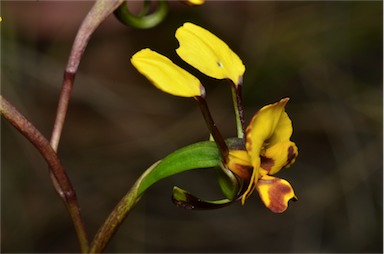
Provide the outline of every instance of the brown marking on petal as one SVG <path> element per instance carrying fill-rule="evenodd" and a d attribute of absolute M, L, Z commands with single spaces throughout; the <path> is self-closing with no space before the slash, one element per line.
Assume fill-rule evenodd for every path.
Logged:
<path fill-rule="evenodd" d="M 251 129 L 250 124 L 246 129 L 246 149 L 249 151 L 253 150 L 252 149 L 252 141 L 250 135 L 251 137 Z"/>
<path fill-rule="evenodd" d="M 226 165 L 228 169 L 241 178 L 247 180 L 249 180 L 253 170 L 253 168 L 250 164 L 247 152 L 246 153 L 245 148 L 239 150 L 235 149 L 231 149 L 229 153 L 228 159 L 228 163 Z M 233 142 L 235 143 L 230 143 L 229 147 L 244 146 L 244 143 L 236 143 L 237 141 Z"/>
<path fill-rule="evenodd" d="M 266 157 L 261 156 L 260 159 L 261 157 L 261 162 L 260 166 L 269 173 L 271 169 L 274 165 L 275 164 L 274 160 Z"/>
<path fill-rule="evenodd" d="M 284 197 L 292 190 L 289 187 L 283 184 L 279 183 L 274 183 L 273 187 L 269 189 L 268 193 L 270 197 L 274 197 L 271 200 L 271 204 L 270 202 L 269 207 L 273 212 L 277 213 L 281 213 L 284 212 L 287 208 L 287 206 L 284 201 Z M 278 179 L 273 179 L 274 182 L 278 181 Z"/>
<path fill-rule="evenodd" d="M 233 163 L 232 162 L 231 167 L 228 167 L 231 171 L 241 178 L 247 180 L 249 180 L 250 176 L 253 169 L 253 167 L 249 166 L 247 166 L 235 163 Z"/>
<path fill-rule="evenodd" d="M 296 154 L 294 149 L 293 146 L 291 146 L 288 148 L 288 152 L 287 161 L 286 165 L 290 165 L 294 160 L 297 156 L 297 154 Z"/>

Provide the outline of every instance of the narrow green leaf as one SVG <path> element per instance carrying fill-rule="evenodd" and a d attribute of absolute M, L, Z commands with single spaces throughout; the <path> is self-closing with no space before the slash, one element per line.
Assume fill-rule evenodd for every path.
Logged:
<path fill-rule="evenodd" d="M 228 199 L 224 199 L 211 201 L 201 200 L 201 199 L 194 196 L 188 192 L 180 188 L 175 186 L 173 190 L 172 200 L 178 207 L 186 209 L 204 210 L 215 209 L 221 208 L 227 206 L 232 203 L 236 201 L 235 199 L 232 200 Z"/>
<path fill-rule="evenodd" d="M 138 187 L 137 196 L 139 196 L 146 190 L 155 183 L 160 180 L 173 175 L 189 170 L 196 169 L 218 167 L 221 163 L 221 158 L 217 147 L 215 142 L 209 141 L 204 141 L 187 146 L 176 151 L 172 153 L 166 157 L 162 160 L 143 177 Z"/>

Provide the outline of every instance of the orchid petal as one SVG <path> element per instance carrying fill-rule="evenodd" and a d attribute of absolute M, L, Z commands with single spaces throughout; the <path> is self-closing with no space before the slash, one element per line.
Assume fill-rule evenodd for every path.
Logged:
<path fill-rule="evenodd" d="M 201 5 L 205 3 L 205 0 L 187 0 L 183 1 L 183 2 L 189 5 L 194 6 Z"/>
<path fill-rule="evenodd" d="M 288 167 L 293 164 L 298 154 L 298 149 L 294 142 L 290 141 L 285 141 L 274 145 L 266 149 L 261 158 L 261 167 L 268 172 L 266 173 L 270 175 L 275 174 L 280 171 L 283 167 Z"/>
<path fill-rule="evenodd" d="M 290 98 L 285 98 L 276 103 L 265 106 L 258 111 L 252 119 L 246 130 L 246 148 L 250 156 L 250 158 L 254 167 L 258 167 L 260 165 L 258 161 L 260 156 L 261 151 L 264 145 L 269 142 L 269 139 L 273 136 L 277 126 L 280 126 L 280 121 L 282 120 L 283 124 L 281 124 L 282 129 L 273 140 L 278 140 L 282 137 L 286 136 L 289 130 L 288 131 L 282 127 L 287 127 L 287 121 L 283 114 L 285 106 L 289 99 Z"/>
<path fill-rule="evenodd" d="M 293 189 L 289 182 L 283 179 L 278 178 L 266 175 L 257 181 L 256 187 L 262 200 L 267 208 L 268 208 L 273 212 L 277 213 L 281 213 L 285 211 L 288 207 L 288 203 L 291 199 L 298 200 L 294 193 Z"/>
<path fill-rule="evenodd" d="M 282 112 L 281 116 L 279 120 L 271 137 L 267 140 L 268 144 L 268 146 L 272 146 L 280 142 L 286 141 L 289 140 L 293 132 L 292 122 L 288 116 L 287 112 Z"/>
<path fill-rule="evenodd" d="M 138 52 L 132 56 L 131 61 L 137 70 L 145 76 L 159 89 L 165 92 L 176 96 L 187 97 L 204 96 L 205 90 L 198 79 L 183 69 L 176 65 L 166 57 L 148 48 L 146 48 Z"/>
<path fill-rule="evenodd" d="M 178 28 L 175 35 L 180 45 L 176 52 L 183 60 L 197 69 L 206 75 L 218 79 L 231 79 L 236 86 L 242 82 L 242 78 L 245 71 L 245 67 L 240 58 L 231 50 L 227 44 L 209 31 L 197 25 L 187 22 L 182 27 Z"/>
<path fill-rule="evenodd" d="M 230 150 L 229 154 L 228 159 L 227 167 L 234 173 L 243 179 L 248 179 L 250 178 L 250 174 L 252 167 L 247 151 L 243 150 Z"/>
<path fill-rule="evenodd" d="M 244 206 L 245 201 L 253 192 L 255 188 L 258 181 L 259 173 L 259 167 L 253 167 L 253 170 L 252 175 L 250 179 L 249 184 L 247 188 L 243 194 L 241 200 L 241 202 Z M 260 158 L 258 158 L 258 161 L 260 161 Z"/>

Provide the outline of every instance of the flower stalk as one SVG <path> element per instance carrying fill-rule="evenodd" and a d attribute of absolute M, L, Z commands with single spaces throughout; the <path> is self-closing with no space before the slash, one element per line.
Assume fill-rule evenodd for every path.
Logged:
<path fill-rule="evenodd" d="M 228 160 L 229 149 L 228 148 L 223 137 L 217 127 L 214 121 L 210 112 L 206 101 L 204 97 L 200 96 L 195 96 L 197 97 L 194 97 L 197 101 L 200 109 L 212 136 L 217 145 L 219 150 L 224 164 L 226 164 Z"/>
<path fill-rule="evenodd" d="M 123 0 L 109 1 L 97 0 L 83 21 L 79 29 L 72 47 L 66 68 L 64 72 L 64 76 L 55 120 L 50 142 L 53 150 L 57 151 L 65 120 L 71 93 L 80 61 L 84 52 L 93 33 L 96 29 L 105 19 L 109 15 L 125 1 Z"/>
<path fill-rule="evenodd" d="M 243 112 L 242 101 L 242 94 L 241 90 L 242 86 L 240 83 L 238 86 L 232 84 L 231 82 L 231 86 L 232 98 L 234 107 L 235 115 L 237 130 L 237 137 L 243 139 L 244 139 L 245 135 L 244 111 Z"/>
<path fill-rule="evenodd" d="M 124 220 L 128 215 L 131 210 L 135 207 L 140 198 L 137 194 L 138 188 L 142 180 L 146 173 L 144 173 L 136 182 L 133 186 L 115 207 L 98 231 L 95 236 L 90 245 L 89 249 L 89 253 L 101 253 L 105 248 L 110 240 L 116 232 Z M 151 170 L 152 167 L 147 170 Z"/>
<path fill-rule="evenodd" d="M 82 253 L 86 253 L 88 249 L 88 240 L 80 210 L 75 191 L 56 153 L 50 145 L 48 141 L 34 126 L 31 122 L 30 122 L 19 112 L 4 98 L 0 94 L 0 111 L 4 118 L 8 120 L 14 127 L 32 143 L 40 153 L 48 164 L 50 172 L 55 179 L 54 184 L 57 184 L 58 188 L 55 188 L 61 198 L 65 204 L 70 215 L 75 228 Z"/>

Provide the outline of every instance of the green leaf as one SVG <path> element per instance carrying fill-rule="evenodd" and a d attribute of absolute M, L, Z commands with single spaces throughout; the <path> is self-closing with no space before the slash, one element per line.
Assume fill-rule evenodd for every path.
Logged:
<path fill-rule="evenodd" d="M 175 186 L 173 190 L 172 200 L 176 206 L 186 209 L 197 209 L 201 210 L 216 209 L 224 207 L 236 201 L 237 200 L 224 199 L 220 200 L 208 201 L 202 200 L 194 196 L 188 192 L 180 188 Z"/>
<path fill-rule="evenodd" d="M 147 15 L 148 7 L 147 1 L 145 1 L 144 7 L 140 15 L 136 16 L 130 12 L 128 8 L 127 3 L 123 3 L 113 12 L 119 21 L 126 25 L 141 29 L 146 29 L 151 28 L 157 25 L 162 21 L 163 21 L 166 16 L 168 11 L 168 7 L 166 1 L 159 1 L 158 9 L 153 13 Z"/>
<path fill-rule="evenodd" d="M 204 141 L 187 146 L 176 151 L 172 153 L 166 157 L 145 174 L 139 184 L 137 191 L 137 196 L 141 195 L 151 186 L 160 180 L 173 175 L 186 171 L 194 169 L 209 168 L 220 166 L 221 162 L 220 154 L 215 142 L 211 141 Z"/>
<path fill-rule="evenodd" d="M 235 198 L 239 191 L 242 184 L 241 180 L 236 177 L 230 170 L 222 166 L 220 168 L 216 168 L 216 172 L 218 179 L 219 187 L 220 185 L 221 190 L 226 197 L 231 200 Z"/>

